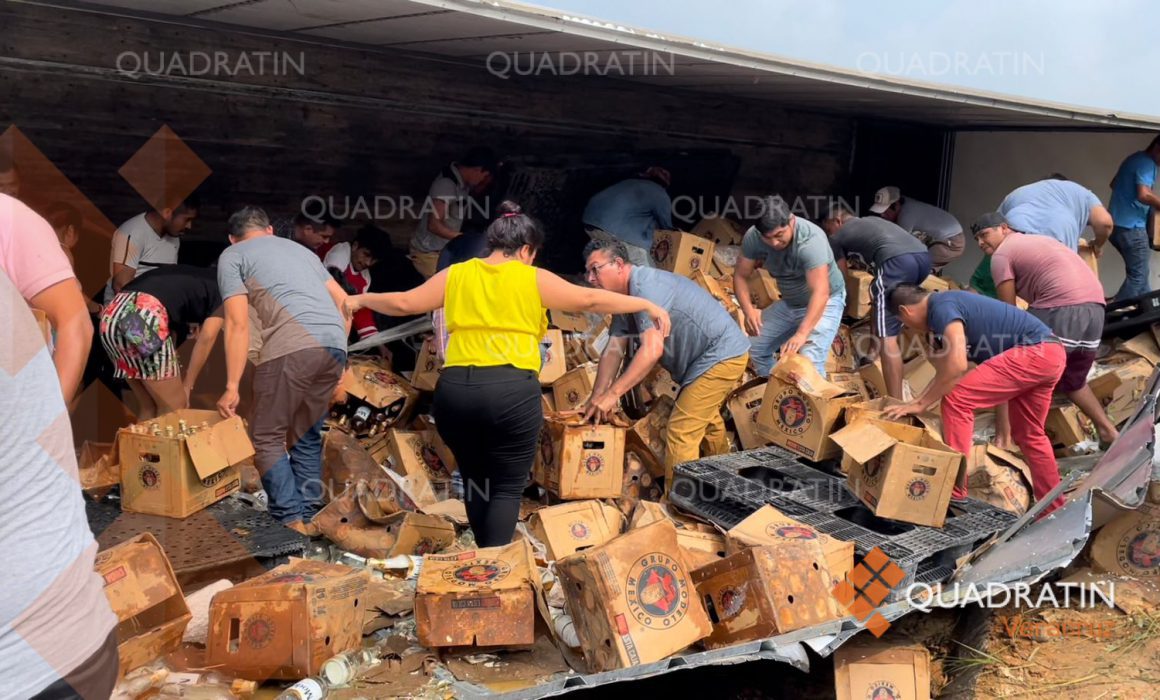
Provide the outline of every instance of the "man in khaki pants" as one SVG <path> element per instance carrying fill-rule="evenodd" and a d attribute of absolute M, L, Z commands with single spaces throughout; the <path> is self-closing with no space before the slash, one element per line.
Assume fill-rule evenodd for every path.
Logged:
<path fill-rule="evenodd" d="M 418 272 L 428 279 L 435 274 L 440 253 L 446 244 L 460 235 L 464 221 L 470 216 L 472 203 L 471 194 L 485 191 L 497 169 L 497 162 L 494 153 L 488 148 L 479 147 L 471 149 L 465 157 L 443 168 L 433 182 L 420 209 L 421 215 L 417 229 L 410 242 L 409 257 Z"/>
<path fill-rule="evenodd" d="M 658 362 L 681 387 L 667 428 L 665 457 L 666 491 L 671 488 L 674 465 L 701 458 L 702 439 L 706 444 L 705 455 L 715 455 L 730 451 L 721 412 L 723 403 L 740 380 L 748 362 L 750 342 L 733 318 L 711 295 L 689 279 L 660 269 L 635 266 L 628 262 L 628 252 L 620 241 L 593 239 L 585 249 L 587 281 L 603 289 L 648 299 L 667 311 L 672 318 L 672 330 L 666 339 L 645 314 L 614 316 L 609 341 L 601 357 L 593 390 L 585 405 L 585 419 L 606 420 L 618 407 L 620 398 L 643 380 Z M 625 368 L 624 363 L 630 337 L 639 338 L 639 348 Z"/>

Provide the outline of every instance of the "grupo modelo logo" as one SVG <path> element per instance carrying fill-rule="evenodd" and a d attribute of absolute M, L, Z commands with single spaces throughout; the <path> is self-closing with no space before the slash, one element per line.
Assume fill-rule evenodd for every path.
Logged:
<path fill-rule="evenodd" d="M 640 625 L 653 629 L 669 629 L 681 621 L 687 612 L 689 597 L 689 583 L 686 574 L 679 563 L 667 554 L 653 552 L 637 559 L 629 571 L 625 584 L 626 595 L 629 611 Z"/>
<path fill-rule="evenodd" d="M 779 423 L 783 432 L 792 435 L 799 435 L 807 431 L 812 422 L 811 410 L 808 403 L 796 389 L 789 388 L 782 391 L 775 398 Z"/>

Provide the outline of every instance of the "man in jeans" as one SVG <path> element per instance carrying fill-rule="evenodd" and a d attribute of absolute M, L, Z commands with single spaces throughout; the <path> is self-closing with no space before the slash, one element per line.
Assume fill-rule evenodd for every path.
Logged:
<path fill-rule="evenodd" d="M 875 336 L 881 340 L 882 369 L 889 396 L 902 399 L 903 381 L 903 361 L 898 339 L 901 329 L 900 321 L 888 309 L 888 294 L 897 286 L 903 284 L 920 285 L 932 271 L 932 258 L 926 246 L 910 233 L 888 220 L 878 217 L 857 218 L 844 204 L 836 203 L 830 207 L 829 215 L 823 222 L 837 264 L 844 273 L 847 269 L 847 259 L 853 259 L 872 271 L 873 321 Z"/>
<path fill-rule="evenodd" d="M 1151 248 L 1146 229 L 1148 217 L 1153 215 L 1153 210 L 1160 210 L 1160 199 L 1153 190 L 1160 158 L 1160 136 L 1156 136 L 1145 150 L 1130 155 L 1120 166 L 1111 184 L 1112 194 L 1109 206 L 1115 227 L 1109 240 L 1124 259 L 1126 276 L 1113 300 L 1118 301 L 1135 298 L 1151 292 L 1150 268 Z"/>
<path fill-rule="evenodd" d="M 681 387 L 667 426 L 665 463 L 666 489 L 671 487 L 674 465 L 700 458 L 702 440 L 707 444 L 709 456 L 730 451 L 720 410 L 729 394 L 736 388 L 748 362 L 749 341 L 728 312 L 711 295 L 689 279 L 666 271 L 632 265 L 622 242 L 593 239 L 585 249 L 587 278 L 594 286 L 613 292 L 644 298 L 667 310 L 672 319 L 672 331 L 666 339 L 646 314 L 614 316 L 608 344 L 601 356 L 592 393 L 585 405 L 585 418 L 607 419 L 617 408 L 620 397 L 644 380 L 658 361 Z M 639 339 L 639 348 L 625 368 L 624 361 L 631 337 Z"/>
<path fill-rule="evenodd" d="M 1011 305 L 970 292 L 954 291 L 931 293 L 918 287 L 903 285 L 891 292 L 891 309 L 909 329 L 930 335 L 931 359 L 937 374 L 920 396 L 909 402 L 885 409 L 890 420 L 923 412 L 939 400 L 944 442 L 965 455 L 973 445 L 974 411 L 1008 403 L 1012 436 L 1030 467 L 1035 499 L 1040 500 L 1060 482 L 1057 462 L 1044 428 L 1054 389 L 1064 371 L 1067 357 L 1063 346 L 1046 325 L 1032 315 Z M 961 472 L 951 498 L 960 501 L 967 497 L 965 474 Z M 1046 512 L 1062 506 L 1064 499 L 1060 496 Z M 968 369 L 968 362 L 979 363 L 975 370 Z"/>
<path fill-rule="evenodd" d="M 249 427 L 256 452 L 255 463 L 268 496 L 270 515 L 297 532 L 315 534 L 311 520 L 319 508 L 321 496 L 321 430 L 330 399 L 342 375 L 346 357 L 345 349 L 349 326 L 340 311 L 346 295 L 312 251 L 287 239 L 276 237 L 264 210 L 247 206 L 231 216 L 229 226 L 230 245 L 218 260 L 218 281 L 224 306 L 227 385 L 217 405 L 223 416 L 234 416 L 239 402 L 238 387 L 245 365 L 249 343 L 249 307 L 253 308 L 263 338 L 253 382 L 254 408 Z"/>
<path fill-rule="evenodd" d="M 776 195 L 764 198 L 758 225 L 749 229 L 743 239 L 741 252 L 734 270 L 734 289 L 747 289 L 748 280 L 761 260 L 777 283 L 782 299 L 763 310 L 755 308 L 748 294 L 738 294 L 737 298 L 744 315 L 747 330 L 752 336 L 750 353 L 756 373 L 767 377 L 776 363 L 772 354 L 778 349 L 780 358 L 800 353 L 810 360 L 822 376 L 826 377 L 825 364 L 845 306 L 845 283 L 824 231 L 813 223 L 792 214 L 784 200 Z"/>
<path fill-rule="evenodd" d="M 1104 325 L 1105 310 L 1103 286 L 1085 262 L 1064 244 L 1050 237 L 1024 234 L 1013 231 L 1001 213 L 995 212 L 980 217 L 971 228 L 981 249 L 991 258 L 991 269 L 998 299 L 1014 306 L 1020 297 L 1029 304 L 1028 312 L 1046 324 L 1060 340 L 1067 354 L 1067 365 L 1057 389 L 1065 394 L 1094 422 L 1102 442 L 1109 443 L 1118 438 L 1118 432 L 1087 384 L 1087 375 L 1096 357 Z"/>

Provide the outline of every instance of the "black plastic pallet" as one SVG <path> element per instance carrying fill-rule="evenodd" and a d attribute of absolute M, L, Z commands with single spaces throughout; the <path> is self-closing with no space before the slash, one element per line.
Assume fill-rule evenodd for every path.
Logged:
<path fill-rule="evenodd" d="M 1155 291 L 1148 294 L 1132 299 L 1108 303 L 1105 308 L 1105 316 L 1104 337 L 1121 335 L 1125 336 L 1148 329 L 1151 324 L 1160 321 L 1160 291 Z"/>
<path fill-rule="evenodd" d="M 905 572 L 905 578 L 889 600 L 900 599 L 911 582 L 936 583 L 953 573 L 954 560 L 980 541 L 1012 524 L 1017 516 L 974 499 L 960 506 L 956 504 L 942 529 L 878 518 L 845 488 L 845 480 L 799 462 L 786 451 L 775 448 L 765 448 L 677 465 L 670 497 L 677 506 L 729 529 L 766 503 L 785 514 L 839 540 L 853 542 L 859 559 L 877 546 Z"/>

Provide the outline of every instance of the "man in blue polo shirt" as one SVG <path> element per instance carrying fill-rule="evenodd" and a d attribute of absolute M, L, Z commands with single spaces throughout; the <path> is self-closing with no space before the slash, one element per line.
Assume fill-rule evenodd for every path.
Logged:
<path fill-rule="evenodd" d="M 1094 233 L 1093 250 L 1098 258 L 1113 229 L 1113 218 L 1093 192 L 1079 184 L 1068 180 L 1060 174 L 1050 178 L 1024 185 L 1014 190 L 1005 197 L 998 209 L 1014 231 L 1051 237 L 1059 241 L 1073 251 L 1078 251 L 1079 240 L 1084 229 L 1090 225 Z"/>
<path fill-rule="evenodd" d="M 768 196 L 762 202 L 763 212 L 756 225 L 748 230 L 743 239 L 741 252 L 734 270 L 734 289 L 747 289 L 748 280 L 761 260 L 777 283 L 782 299 L 763 310 L 756 309 L 748 294 L 737 294 L 737 300 L 744 314 L 747 331 L 752 335 L 750 352 L 756 372 L 767 377 L 776 363 L 773 354 L 776 349 L 780 358 L 800 353 L 810 360 L 822 376 L 826 376 L 825 365 L 832 343 L 838 331 L 845 304 L 845 282 L 824 231 L 812 222 L 794 215 L 780 196 Z"/>
<path fill-rule="evenodd" d="M 730 451 L 720 409 L 739 381 L 749 360 L 749 341 L 728 312 L 711 295 L 689 279 L 663 270 L 632 265 L 622 242 L 593 239 L 584 251 L 588 281 L 602 289 L 647 299 L 668 311 L 673 321 L 670 336 L 665 338 L 645 314 L 614 316 L 609 341 L 601 356 L 592 393 L 585 405 L 585 418 L 605 418 L 616 409 L 620 397 L 643 380 L 658 362 L 681 387 L 666 430 L 666 488 L 671 487 L 673 466 L 700 458 L 702 439 L 708 447 L 707 454 L 714 455 Z M 631 338 L 639 339 L 639 347 L 626 367 L 624 362 Z"/>
<path fill-rule="evenodd" d="M 892 310 L 909 329 L 930 335 L 930 357 L 937 374 L 920 396 L 907 403 L 886 409 L 887 417 L 894 418 L 921 413 L 940 400 L 943 440 L 952 448 L 966 455 L 973 445 L 974 411 L 1008 403 L 1012 436 L 1030 467 L 1036 501 L 1042 498 L 1059 483 L 1060 477 L 1051 442 L 1043 430 L 1054 390 L 1066 366 L 1066 350 L 1043 322 L 1017 307 L 970 292 L 954 291 L 934 293 L 906 284 L 895 289 L 890 298 Z M 966 499 L 965 474 L 961 474 L 952 498 Z M 1062 496 L 1047 511 L 1053 510 L 1063 504 Z M 968 362 L 978 363 L 976 369 L 968 369 Z"/>
<path fill-rule="evenodd" d="M 1156 136 L 1146 149 L 1133 154 L 1126 158 L 1120 166 L 1111 184 L 1112 192 L 1110 207 L 1115 226 L 1110 241 L 1124 259 L 1126 275 L 1123 283 L 1114 297 L 1116 301 L 1138 297 L 1151 292 L 1150 267 L 1151 250 L 1146 229 L 1147 221 L 1153 210 L 1160 210 L 1160 199 L 1153 190 L 1160 158 L 1160 136 Z"/>

